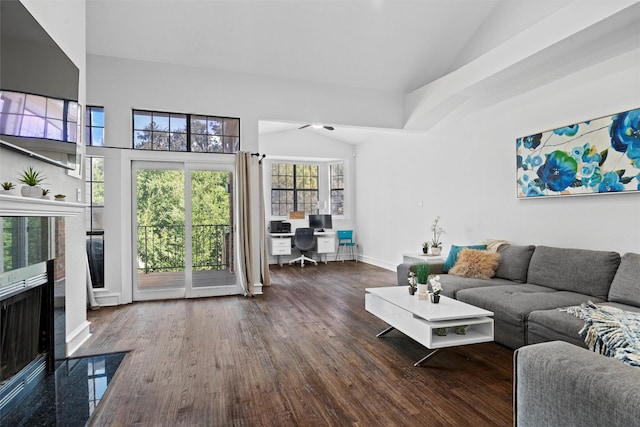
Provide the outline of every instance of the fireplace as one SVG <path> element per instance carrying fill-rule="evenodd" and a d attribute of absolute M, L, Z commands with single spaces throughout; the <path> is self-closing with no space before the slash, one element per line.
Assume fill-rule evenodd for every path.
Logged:
<path fill-rule="evenodd" d="M 56 323 L 54 285 L 55 262 L 50 237 L 54 221 L 44 217 L 2 217 L 0 224 L 2 247 L 0 270 L 0 414 L 4 413 L 19 402 L 33 387 L 55 368 Z M 64 346 L 64 322 L 62 322 L 62 343 Z M 62 319 L 64 319 L 64 303 L 62 309 Z"/>

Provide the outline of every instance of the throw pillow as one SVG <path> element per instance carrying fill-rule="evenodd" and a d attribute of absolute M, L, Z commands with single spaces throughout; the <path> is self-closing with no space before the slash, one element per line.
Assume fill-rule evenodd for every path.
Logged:
<path fill-rule="evenodd" d="M 448 257 L 442 269 L 443 273 L 447 273 L 455 264 L 457 260 L 460 251 L 465 248 L 481 250 L 486 250 L 488 245 L 478 245 L 460 246 L 452 245 L 448 255 Z"/>
<path fill-rule="evenodd" d="M 500 255 L 497 253 L 473 249 L 465 248 L 460 251 L 456 264 L 449 272 L 449 274 L 472 278 L 490 279 L 494 275 L 500 259 Z"/>

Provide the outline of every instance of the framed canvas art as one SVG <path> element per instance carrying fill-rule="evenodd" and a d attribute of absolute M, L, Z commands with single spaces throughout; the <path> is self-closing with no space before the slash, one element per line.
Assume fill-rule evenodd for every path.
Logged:
<path fill-rule="evenodd" d="M 605 194 L 640 191 L 640 108 L 608 116 L 516 139 L 517 181 L 517 198 L 522 199 L 541 197 Z"/>

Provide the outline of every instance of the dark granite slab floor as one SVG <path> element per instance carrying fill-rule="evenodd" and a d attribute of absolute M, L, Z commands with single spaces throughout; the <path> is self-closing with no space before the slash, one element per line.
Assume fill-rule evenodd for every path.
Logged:
<path fill-rule="evenodd" d="M 110 382 L 127 352 L 121 352 L 76 358 L 70 358 L 63 361 L 53 374 L 49 375 L 34 388 L 23 400 L 0 419 L 0 426 L 71 426 L 75 427 L 86 425 L 107 389 Z"/>

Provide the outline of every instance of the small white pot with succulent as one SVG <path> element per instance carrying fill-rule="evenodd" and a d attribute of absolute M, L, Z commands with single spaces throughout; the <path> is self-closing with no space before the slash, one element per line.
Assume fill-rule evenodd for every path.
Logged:
<path fill-rule="evenodd" d="M 21 193 L 23 197 L 40 198 L 43 196 L 43 189 L 39 184 L 43 182 L 45 178 L 40 171 L 35 170 L 32 166 L 28 166 L 30 167 L 21 174 L 17 179 L 24 184 L 21 188 Z"/>

